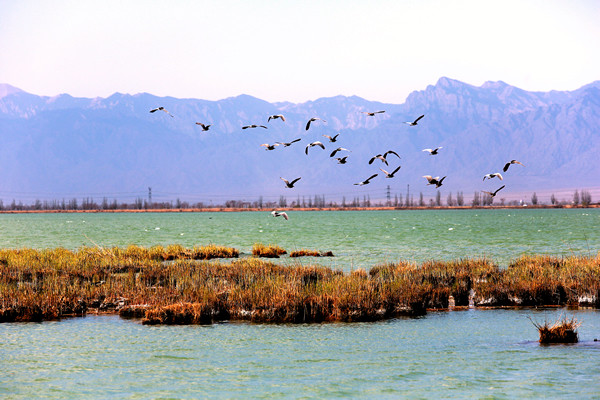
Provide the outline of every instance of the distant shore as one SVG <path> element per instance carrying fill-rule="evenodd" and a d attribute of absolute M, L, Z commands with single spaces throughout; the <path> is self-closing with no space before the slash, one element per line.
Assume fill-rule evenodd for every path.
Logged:
<path fill-rule="evenodd" d="M 39 214 L 46 213 L 50 214 L 55 213 L 171 213 L 194 212 L 270 212 L 271 210 L 292 211 L 391 211 L 414 210 L 461 210 L 478 209 L 482 210 L 489 209 L 545 209 L 600 208 L 600 204 L 596 203 L 585 206 L 579 205 L 537 205 L 515 206 L 509 205 L 475 206 L 418 206 L 400 207 L 384 206 L 362 207 L 290 207 L 258 208 L 254 207 L 244 208 L 215 207 L 195 208 L 153 208 L 131 209 L 102 209 L 78 210 L 0 210 L 0 214 L 17 214 L 28 213 Z"/>

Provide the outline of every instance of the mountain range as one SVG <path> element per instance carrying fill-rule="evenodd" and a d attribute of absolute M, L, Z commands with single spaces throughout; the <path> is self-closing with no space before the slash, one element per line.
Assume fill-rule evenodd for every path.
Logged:
<path fill-rule="evenodd" d="M 277 199 L 283 195 L 290 201 L 302 196 L 324 195 L 327 199 L 356 198 L 384 199 L 387 194 L 423 193 L 426 198 L 462 191 L 467 198 L 475 191 L 492 191 L 503 185 L 507 185 L 498 197 L 521 198 L 534 192 L 549 197 L 551 193 L 566 193 L 575 189 L 596 189 L 600 187 L 600 80 L 573 91 L 529 92 L 501 82 L 487 82 L 479 87 L 443 77 L 436 84 L 411 93 L 403 104 L 388 104 L 351 96 L 336 96 L 298 104 L 286 102 L 272 103 L 247 95 L 213 101 L 156 96 L 146 93 L 132 95 L 116 93 L 106 98 L 76 98 L 67 94 L 51 97 L 30 94 L 7 84 L 0 84 L 0 197 L 5 204 L 15 198 L 29 204 L 35 199 L 103 198 L 127 200 L 146 196 L 151 186 L 154 201 L 184 200 L 220 204 L 229 199 Z M 341 165 L 328 155 L 337 147 L 349 148 L 347 164 Z M 369 165 L 371 157 L 393 149 L 402 159 L 388 155 L 388 167 L 378 160 Z M 447 176 L 442 187 L 427 186 L 423 175 Z M 298 138 L 302 141 L 267 152 L 260 144 L 291 141 Z M 401 169 L 393 179 L 385 179 L 379 168 L 391 171 L 400 165 Z M 501 172 L 505 180 L 482 180 L 484 174 Z M 502 173 L 503 164 L 513 159 L 521 161 L 526 166 L 514 165 Z M 293 189 L 286 188 L 280 176 L 290 180 L 301 177 Z M 353 185 L 376 173 L 380 174 L 368 186 Z M 313 147 L 305 154 L 306 144 L 319 140 L 326 148 Z M 439 155 L 431 156 L 422 149 L 440 147 Z M 148 111 L 161 105 L 173 115 Z M 248 124 L 261 124 L 269 128 L 241 129 Z M 416 127 L 404 124 L 424 114 Z M 330 143 L 323 135 L 338 135 L 338 142 Z M 266 120 L 272 114 L 284 114 L 286 119 Z M 311 117 L 322 118 L 312 123 L 308 131 L 304 127 Z M 196 122 L 212 125 L 205 133 Z M 380 111 L 386 111 L 369 117 L 363 111 Z"/>

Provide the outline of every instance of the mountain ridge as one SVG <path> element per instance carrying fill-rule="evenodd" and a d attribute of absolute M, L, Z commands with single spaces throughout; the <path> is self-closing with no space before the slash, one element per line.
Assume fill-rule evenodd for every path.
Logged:
<path fill-rule="evenodd" d="M 244 94 L 215 101 L 155 96 L 149 93 L 125 94 L 116 92 L 105 98 L 78 98 L 65 94 L 52 97 L 34 95 L 6 84 L 0 84 L 0 172 L 5 177 L 0 187 L 0 199 L 7 201 L 16 197 L 56 198 L 68 194 L 106 193 L 110 197 L 133 192 L 144 194 L 148 186 L 166 198 L 187 196 L 217 201 L 223 197 L 302 196 L 321 194 L 336 198 L 368 195 L 373 198 L 385 198 L 389 183 L 392 194 L 405 194 L 407 185 L 429 198 L 436 195 L 436 190 L 426 185 L 422 175 L 449 175 L 440 189 L 445 197 L 447 192 L 489 190 L 494 182 L 481 182 L 481 176 L 498 170 L 510 159 L 520 159 L 527 167 L 511 167 L 504 182 L 507 199 L 512 193 L 552 191 L 567 187 L 598 187 L 600 170 L 596 160 L 600 147 L 600 80 L 571 91 L 530 92 L 500 82 L 486 82 L 478 87 L 442 76 L 435 84 L 411 93 L 401 105 L 367 100 L 357 96 L 333 96 L 300 103 L 282 102 L 272 103 Z M 371 156 L 392 149 L 403 157 L 397 162 L 403 166 L 395 179 L 383 179 L 379 166 L 389 171 L 398 165 L 367 164 Z M 350 149 L 348 165 L 339 165 L 328 155 L 337 145 Z M 297 139 L 302 140 L 287 148 L 265 151 L 261 144 Z M 285 188 L 279 177 L 302 176 L 295 190 Z M 328 149 L 311 148 L 308 156 L 303 153 L 305 145 L 314 140 L 322 141 Z M 370 185 L 360 188 L 352 185 L 374 173 L 380 174 Z M 162 112 L 150 114 L 148 110 L 162 105 L 173 114 L 173 118 Z M 420 150 L 443 146 L 438 156 L 430 156 Z M 404 124 L 422 114 L 426 116 L 415 128 Z M 277 119 L 267 123 L 268 115 L 286 114 L 286 122 Z M 210 131 L 202 133 L 195 122 L 211 124 Z M 330 143 L 322 136 L 340 134 L 338 143 Z M 313 116 L 328 122 L 317 121 L 306 131 L 306 122 Z M 262 124 L 269 128 L 242 129 L 247 124 Z M 370 118 L 362 111 L 387 111 Z"/>

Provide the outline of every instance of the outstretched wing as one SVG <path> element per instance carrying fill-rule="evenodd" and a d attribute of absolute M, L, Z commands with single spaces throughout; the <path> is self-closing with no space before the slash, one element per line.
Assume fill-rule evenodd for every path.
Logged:
<path fill-rule="evenodd" d="M 388 151 L 384 153 L 383 157 L 385 158 L 388 154 L 393 154 L 397 156 L 399 158 L 401 158 L 396 152 L 392 150 L 388 150 Z"/>
<path fill-rule="evenodd" d="M 505 185 L 502 186 L 496 190 L 493 194 L 494 197 L 499 191 L 505 187 Z"/>
<path fill-rule="evenodd" d="M 413 123 L 416 124 L 417 124 L 418 121 L 424 117 L 424 115 L 419 116 L 417 119 L 415 119 Z"/>

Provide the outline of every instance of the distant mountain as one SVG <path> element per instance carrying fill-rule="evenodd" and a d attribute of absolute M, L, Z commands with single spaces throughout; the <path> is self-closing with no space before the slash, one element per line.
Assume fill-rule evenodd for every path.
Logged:
<path fill-rule="evenodd" d="M 327 199 L 385 198 L 389 184 L 391 196 L 406 193 L 407 185 L 416 197 L 420 191 L 428 198 L 435 196 L 436 188 L 427 185 L 423 175 L 448 176 L 440 190 L 444 197 L 461 190 L 469 199 L 474 191 L 496 189 L 501 181 L 482 181 L 483 174 L 501 171 L 504 164 L 512 159 L 520 160 L 527 167 L 513 166 L 504 175 L 504 197 L 509 198 L 526 193 L 549 194 L 563 189 L 600 187 L 600 80 L 574 91 L 529 92 L 501 82 L 487 82 L 479 87 L 442 77 L 436 84 L 410 94 L 404 104 L 388 104 L 352 97 L 339 96 L 301 103 L 270 103 L 246 94 L 217 101 L 160 97 L 145 93 L 133 95 L 116 93 L 107 98 L 75 98 L 66 94 L 54 97 L 38 96 L 5 84 L 0 85 L 0 198 L 6 203 L 15 199 L 30 203 L 37 199 L 103 198 L 129 200 L 146 196 L 148 186 L 152 187 L 153 199 L 159 201 L 176 199 L 221 203 L 228 199 L 278 199 L 282 194 L 290 201 L 303 196 L 325 195 Z M 340 165 L 328 154 L 339 146 L 349 149 L 347 165 Z M 389 167 L 378 160 L 369 166 L 370 157 L 394 149 L 403 159 L 388 155 Z M 267 152 L 260 144 L 290 141 L 297 138 L 302 141 Z M 391 172 L 398 164 L 403 166 L 394 179 L 384 179 L 379 167 Z M 287 189 L 279 177 L 291 178 L 302 177 L 294 189 Z M 305 154 L 305 145 L 316 140 L 324 142 L 326 151 L 314 146 Z M 374 173 L 381 174 L 367 186 L 354 186 Z M 443 146 L 437 156 L 430 156 L 421 149 Z M 421 114 L 426 114 L 416 127 L 405 125 Z M 162 112 L 148 113 L 157 106 L 164 106 L 174 117 Z M 241 130 L 246 124 L 262 124 L 269 127 Z M 266 119 L 273 114 L 285 114 L 286 121 Z M 325 121 L 315 121 L 307 132 L 305 125 L 312 116 Z M 211 125 L 209 132 L 202 132 L 196 121 Z M 338 134 L 338 141 L 330 144 L 324 136 Z M 387 111 L 370 117 L 362 111 Z"/>

